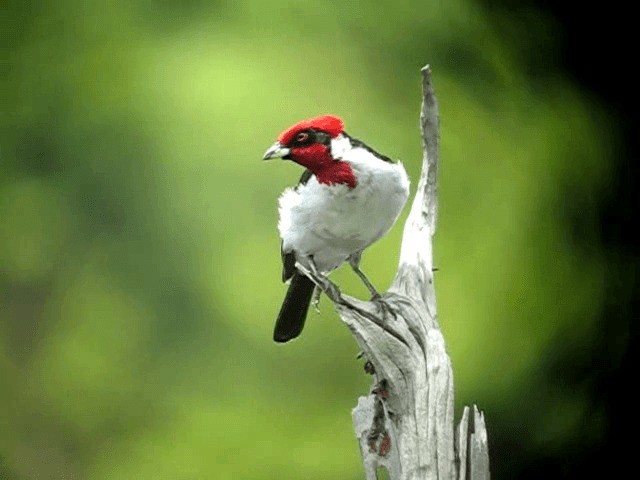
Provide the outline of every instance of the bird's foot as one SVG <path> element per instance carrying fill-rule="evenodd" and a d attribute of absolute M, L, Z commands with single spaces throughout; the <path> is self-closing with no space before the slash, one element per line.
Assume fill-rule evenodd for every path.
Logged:
<path fill-rule="evenodd" d="M 296 261 L 295 267 L 316 284 L 320 291 L 325 293 L 334 303 L 343 304 L 344 300 L 338 287 L 325 276 L 319 272 L 311 262 L 311 268 L 307 268 Z"/>
<path fill-rule="evenodd" d="M 331 300 L 335 303 L 341 304 L 345 302 L 344 301 L 341 293 L 337 285 L 330 281 L 326 277 L 322 277 L 320 287 Z"/>
<path fill-rule="evenodd" d="M 376 292 L 371 298 L 371 302 L 374 303 L 379 311 L 382 312 L 383 318 L 392 317 L 395 321 L 397 317 L 395 310 L 383 296 Z"/>

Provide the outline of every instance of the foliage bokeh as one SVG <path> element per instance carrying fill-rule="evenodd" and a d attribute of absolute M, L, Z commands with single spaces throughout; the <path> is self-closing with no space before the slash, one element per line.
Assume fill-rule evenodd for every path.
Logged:
<path fill-rule="evenodd" d="M 282 128 L 301 118 L 329 112 L 343 116 L 348 132 L 405 164 L 415 185 L 422 159 L 418 125 L 421 65 L 431 63 L 441 111 L 440 219 L 435 245 L 439 318 L 454 365 L 457 408 L 476 401 L 486 412 L 491 435 L 521 444 L 526 451 L 545 455 L 579 435 L 602 436 L 602 412 L 591 410 L 586 392 L 544 381 L 545 362 L 567 349 L 589 349 L 602 303 L 604 262 L 597 251 L 586 250 L 578 239 L 589 232 L 568 230 L 568 192 L 589 206 L 611 174 L 606 152 L 615 139 L 599 106 L 556 72 L 528 73 L 521 59 L 532 46 L 497 29 L 488 14 L 472 0 L 441 2 L 324 2 L 321 7 L 293 1 L 68 1 L 10 2 L 3 17 L 0 137 L 0 477 L 12 479 L 77 478 L 247 478 L 359 478 L 362 471 L 348 413 L 369 383 L 355 359 L 356 345 L 325 299 L 298 341 L 281 347 L 271 343 L 271 329 L 282 296 L 276 204 L 279 191 L 296 181 L 301 169 L 290 163 L 261 163 L 261 155 Z M 387 287 L 395 270 L 403 217 L 391 234 L 364 253 L 363 267 L 378 286 Z M 342 269 L 333 275 L 344 291 L 363 296 L 367 293 L 350 272 Z M 553 23 L 542 16 L 530 16 L 542 42 L 554 45 Z"/>

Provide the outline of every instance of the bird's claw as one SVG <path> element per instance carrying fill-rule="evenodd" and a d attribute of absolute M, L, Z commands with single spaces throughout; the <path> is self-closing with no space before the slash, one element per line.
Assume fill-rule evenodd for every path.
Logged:
<path fill-rule="evenodd" d="M 318 288 L 323 292 L 335 303 L 342 303 L 344 302 L 340 291 L 338 287 L 325 276 L 317 271 L 317 270 L 313 264 L 311 264 L 311 268 L 307 268 L 296 261 L 296 268 L 315 283 Z"/>
<path fill-rule="evenodd" d="M 371 299 L 371 302 L 377 306 L 378 310 L 382 312 L 384 318 L 391 316 L 395 320 L 397 319 L 397 315 L 394 309 L 382 295 L 378 294 L 374 294 Z"/>
<path fill-rule="evenodd" d="M 323 284 L 321 288 L 333 302 L 338 303 L 342 303 L 342 296 L 340 291 L 338 287 L 333 283 L 329 281 L 325 277 Z"/>

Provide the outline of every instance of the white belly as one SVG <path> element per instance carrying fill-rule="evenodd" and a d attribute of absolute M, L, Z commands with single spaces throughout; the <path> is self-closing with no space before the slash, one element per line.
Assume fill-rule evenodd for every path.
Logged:
<path fill-rule="evenodd" d="M 407 200 L 409 189 L 409 181 L 401 164 L 393 164 L 380 161 L 375 164 L 374 169 L 370 164 L 364 165 L 352 164 L 358 185 L 352 189 L 345 185 L 329 185 L 319 184 L 313 176 L 305 186 L 299 186 L 297 190 L 287 189 L 280 198 L 280 216 L 279 227 L 284 252 L 295 251 L 298 261 L 305 264 L 307 258 L 311 256 L 321 272 L 328 272 L 340 266 L 350 255 L 360 252 L 380 238 L 392 227 Z"/>

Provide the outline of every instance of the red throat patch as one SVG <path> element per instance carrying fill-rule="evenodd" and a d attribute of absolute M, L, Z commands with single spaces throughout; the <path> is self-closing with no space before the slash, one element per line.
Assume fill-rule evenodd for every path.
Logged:
<path fill-rule="evenodd" d="M 329 134 L 333 138 L 337 137 L 343 131 L 344 125 L 341 119 L 332 115 L 322 115 L 316 117 L 298 122 L 280 134 L 277 139 L 282 145 L 288 145 L 299 131 L 309 129 L 313 129 L 323 131 Z"/>
<path fill-rule="evenodd" d="M 350 164 L 344 161 L 334 159 L 325 145 L 319 144 L 313 144 L 308 146 L 293 148 L 291 150 L 291 159 L 295 162 L 309 169 L 316 177 L 319 183 L 329 185 L 340 184 L 344 184 L 353 189 L 357 184 L 353 170 Z"/>
<path fill-rule="evenodd" d="M 341 161 L 334 161 L 332 164 L 323 170 L 319 171 L 316 175 L 319 183 L 328 185 L 339 184 L 347 185 L 351 189 L 356 188 L 357 182 L 353 170 L 347 162 Z"/>

